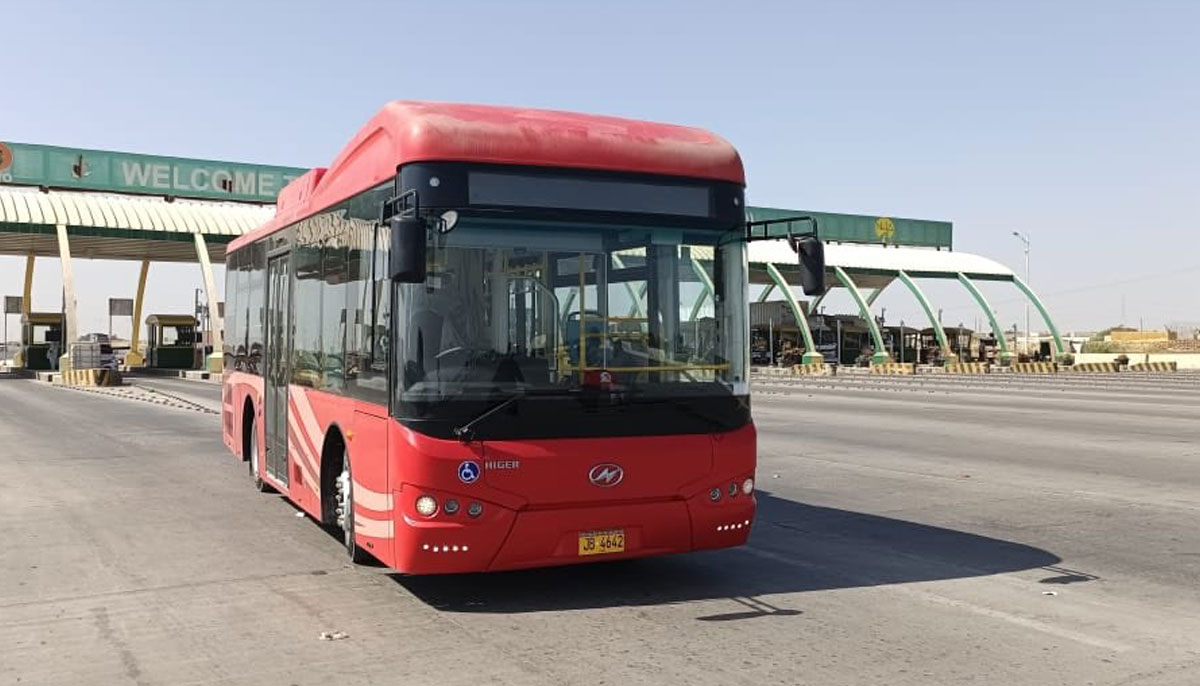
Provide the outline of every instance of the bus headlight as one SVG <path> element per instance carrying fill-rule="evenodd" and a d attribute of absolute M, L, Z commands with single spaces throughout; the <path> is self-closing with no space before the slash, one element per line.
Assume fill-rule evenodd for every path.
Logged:
<path fill-rule="evenodd" d="M 448 515 L 454 515 L 459 511 L 460 505 L 458 501 L 454 499 L 448 499 L 443 505 L 443 511 Z"/>
<path fill-rule="evenodd" d="M 436 513 L 438 504 L 434 497 L 427 495 L 422 495 L 416 501 L 415 506 L 418 513 L 426 517 L 430 517 Z"/>
<path fill-rule="evenodd" d="M 749 495 L 753 492 L 754 486 L 754 480 L 751 478 L 746 478 L 742 484 L 742 491 L 745 495 Z"/>

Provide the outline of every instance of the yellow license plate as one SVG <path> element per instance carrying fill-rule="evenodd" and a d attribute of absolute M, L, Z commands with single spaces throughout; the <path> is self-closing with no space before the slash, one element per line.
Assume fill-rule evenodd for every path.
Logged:
<path fill-rule="evenodd" d="M 578 539 L 578 555 L 581 556 L 625 552 L 625 532 L 621 529 L 608 530 L 580 532 Z"/>

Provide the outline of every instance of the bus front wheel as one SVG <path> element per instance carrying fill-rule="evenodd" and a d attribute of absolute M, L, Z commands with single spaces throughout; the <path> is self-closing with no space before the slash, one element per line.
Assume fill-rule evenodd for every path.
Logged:
<path fill-rule="evenodd" d="M 342 470 L 337 479 L 337 523 L 343 532 L 343 542 L 349 557 L 354 564 L 361 564 L 367 562 L 370 558 L 369 554 L 357 545 L 355 536 L 353 489 L 353 481 L 351 472 L 350 461 L 343 448 L 342 461 Z"/>

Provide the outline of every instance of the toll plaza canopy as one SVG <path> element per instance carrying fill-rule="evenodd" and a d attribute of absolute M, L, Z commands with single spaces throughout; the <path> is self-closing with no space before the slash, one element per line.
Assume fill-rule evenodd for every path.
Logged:
<path fill-rule="evenodd" d="M 810 220 L 772 225 L 772 234 L 782 239 L 757 241 L 750 244 L 750 283 L 765 285 L 757 300 L 764 303 L 777 289 L 790 306 L 805 345 L 804 362 L 822 362 L 822 356 L 817 352 L 806 313 L 814 312 L 829 290 L 839 287 L 847 289 L 872 337 L 875 364 L 890 361 L 878 323 L 871 313 L 871 307 L 882 292 L 896 280 L 904 284 L 925 311 L 945 360 L 956 359 L 944 330 L 936 315 L 937 311 L 915 280 L 920 279 L 947 279 L 957 281 L 971 294 L 989 322 L 1003 360 L 1014 357 L 994 312 L 975 281 L 1012 282 L 1035 306 L 1053 337 L 1056 357 L 1066 353 L 1060 334 L 1040 299 L 1011 269 L 984 256 L 952 251 L 952 225 L 948 222 L 856 215 L 834 215 L 796 210 L 749 207 L 746 214 L 751 221 L 805 216 L 816 220 L 817 231 L 825 246 L 826 270 L 826 291 L 802 306 L 792 289 L 798 274 L 797 256 L 783 236 L 813 228 Z"/>
<path fill-rule="evenodd" d="M 134 306 L 131 364 L 140 364 L 138 336 L 147 270 L 151 261 L 198 261 L 201 266 L 210 315 L 211 368 L 219 358 L 221 325 L 211 261 L 223 261 L 226 244 L 273 219 L 279 191 L 308 170 L 303 169 L 0 142 L 0 253 L 27 257 L 22 314 L 29 315 L 34 259 L 39 256 L 60 257 L 66 307 L 64 343 L 78 338 L 71 257 L 140 260 L 142 265 Z M 850 292 L 873 336 L 877 361 L 886 361 L 882 338 L 869 309 L 878 295 L 894 281 L 902 281 L 926 311 L 949 360 L 949 345 L 933 308 L 914 280 L 926 278 L 956 279 L 969 291 L 987 316 L 1004 358 L 1011 356 L 993 312 L 974 281 L 1010 281 L 1020 288 L 1039 310 L 1054 336 L 1058 354 L 1065 352 L 1059 335 L 1040 301 L 1012 271 L 988 258 L 953 251 L 953 231 L 950 222 L 756 207 L 746 209 L 749 221 L 806 216 L 811 220 L 773 225 L 781 240 L 752 242 L 750 283 L 766 285 L 758 298 L 764 301 L 778 289 L 796 314 L 806 345 L 805 360 L 819 360 L 802 306 L 791 289 L 797 271 L 796 258 L 783 238 L 794 223 L 796 232 L 809 229 L 813 219 L 826 246 L 828 287 L 844 287 Z M 808 303 L 808 311 L 815 311 L 823 295 Z"/>
<path fill-rule="evenodd" d="M 210 341 L 217 352 L 221 349 L 219 308 L 211 266 L 212 261 L 224 261 L 225 245 L 273 217 L 276 194 L 289 182 L 306 171 L 300 169 L 0 142 L 0 253 L 27 257 L 22 310 L 29 314 L 35 257 L 60 257 L 65 303 L 64 342 L 74 341 L 78 336 L 71 258 L 139 260 L 143 263 L 135 301 L 131 361 L 139 364 L 138 337 L 147 268 L 152 261 L 200 262 L 210 314 Z"/>
<path fill-rule="evenodd" d="M 33 188 L 0 187 L 0 254 L 60 257 L 56 226 L 65 225 L 73 256 L 93 259 L 119 259 L 182 262 L 197 261 L 194 235 L 203 236 L 211 261 L 223 261 L 226 243 L 267 221 L 273 214 L 273 206 L 180 199 L 172 201 L 157 197 L 52 190 L 43 192 Z"/>

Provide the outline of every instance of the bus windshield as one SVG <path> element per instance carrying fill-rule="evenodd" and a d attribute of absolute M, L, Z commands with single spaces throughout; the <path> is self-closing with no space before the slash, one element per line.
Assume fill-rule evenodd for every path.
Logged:
<path fill-rule="evenodd" d="M 540 397 L 594 391 L 643 401 L 747 395 L 746 251 L 734 232 L 464 217 L 451 232 L 434 235 L 430 248 L 428 278 L 424 284 L 396 284 L 393 299 L 396 406 L 401 417 L 427 417 L 448 401 L 498 401 L 508 395 L 526 393 Z"/>

